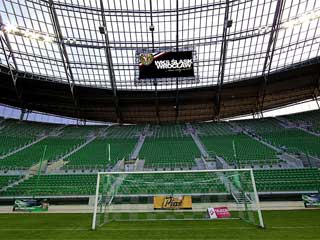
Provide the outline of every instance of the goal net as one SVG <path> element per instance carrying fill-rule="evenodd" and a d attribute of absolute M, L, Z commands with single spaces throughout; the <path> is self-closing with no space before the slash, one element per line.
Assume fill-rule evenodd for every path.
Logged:
<path fill-rule="evenodd" d="M 92 230 L 112 221 L 145 221 L 168 220 L 198 220 L 231 219 L 241 219 L 249 223 L 262 227 L 264 227 L 262 215 L 260 210 L 259 201 L 252 169 L 226 170 L 173 171 L 133 172 L 104 172 L 98 173 L 92 225 Z"/>

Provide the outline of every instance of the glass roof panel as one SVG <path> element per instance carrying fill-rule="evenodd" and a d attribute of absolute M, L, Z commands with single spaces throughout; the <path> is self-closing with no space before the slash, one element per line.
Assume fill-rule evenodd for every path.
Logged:
<path fill-rule="evenodd" d="M 302 18 L 312 12 L 320 12 L 320 1 L 309 1 L 306 0 L 297 2 L 293 1 L 291 2 L 286 0 L 283 13 L 282 22 L 293 22 L 297 21 L 297 23 L 289 28 L 281 28 L 278 35 L 273 60 L 271 67 L 272 70 L 280 70 L 286 67 L 290 67 L 292 64 L 296 64 L 318 56 L 319 56 L 320 42 L 319 18 L 306 21 Z"/>
<path fill-rule="evenodd" d="M 228 19 L 233 21 L 227 30 L 225 40 L 223 37 L 224 21 L 226 14 L 227 5 L 225 0 L 177 0 L 102 0 L 103 6 L 99 0 L 53 0 L 52 7 L 48 1 L 20 0 L 0 0 L 0 13 L 5 26 L 14 26 L 25 33 L 30 33 L 22 35 L 8 34 L 12 49 L 8 49 L 18 64 L 18 70 L 44 76 L 51 80 L 67 83 L 67 74 L 72 73 L 75 84 L 101 88 L 111 88 L 110 70 L 114 78 L 116 89 L 141 90 L 155 90 L 154 84 L 136 84 L 137 74 L 137 52 L 143 51 L 176 50 L 192 50 L 194 54 L 196 80 L 191 82 L 179 82 L 178 88 L 186 88 L 216 85 L 220 79 L 222 42 L 226 41 L 224 83 L 242 80 L 263 75 L 264 63 L 266 59 L 270 34 L 276 11 L 277 0 L 229 0 Z M 319 57 L 320 41 L 320 0 L 293 0 L 284 2 L 279 27 L 275 29 L 275 45 L 273 50 L 270 72 L 278 71 L 315 57 Z M 171 79 L 162 79 L 163 84 L 157 86 L 157 90 L 176 89 L 176 82 Z M 30 39 L 31 32 L 50 37 L 53 41 L 43 41 Z M 0 64 L 5 64 L 4 53 L 1 48 Z M 98 29 L 105 24 L 106 34 L 101 34 Z M 152 22 L 155 29 L 153 35 L 149 28 Z M 111 58 L 108 60 L 107 49 L 111 50 Z"/>

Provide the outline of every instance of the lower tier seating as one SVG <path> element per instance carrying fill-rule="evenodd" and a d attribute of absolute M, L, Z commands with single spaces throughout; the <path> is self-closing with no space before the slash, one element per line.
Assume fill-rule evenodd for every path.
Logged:
<path fill-rule="evenodd" d="M 158 173 L 153 174 L 134 174 L 126 175 L 121 183 L 118 194 L 130 195 L 139 194 L 173 194 L 208 193 L 212 193 L 227 192 L 224 186 L 216 174 L 217 173 L 178 173 L 174 174 Z"/>
<path fill-rule="evenodd" d="M 192 138 L 186 137 L 184 138 L 146 138 L 139 155 L 139 158 L 145 160 L 145 167 L 155 168 L 176 167 L 191 167 L 196 164 L 194 161 L 195 157 L 200 157 L 200 153 Z"/>
<path fill-rule="evenodd" d="M 80 174 L 76 175 L 66 174 L 61 174 L 59 175 L 46 175 L 34 176 L 14 187 L 10 188 L 5 192 L 0 194 L 7 196 L 39 196 L 66 195 L 64 196 L 73 195 L 93 195 L 95 192 L 97 174 Z"/>
<path fill-rule="evenodd" d="M 12 183 L 20 179 L 23 176 L 14 175 L 10 176 L 12 175 L 3 175 L 5 176 L 0 176 L 0 189 L 7 186 Z"/>
<path fill-rule="evenodd" d="M 156 194 L 172 194 L 205 193 L 217 193 L 226 192 L 225 186 L 222 183 L 216 173 L 177 173 L 173 174 L 161 173 L 154 173 L 150 174 L 139 174 L 121 175 L 120 180 L 113 177 L 111 182 L 116 183 L 117 190 L 119 195 Z M 49 175 L 34 176 L 15 186 L 6 190 L 5 192 L 0 192 L 0 196 L 60 196 L 83 195 L 94 195 L 95 191 L 97 174 L 51 174 Z M 266 170 L 255 170 L 254 173 L 258 192 L 282 192 L 305 191 L 320 191 L 320 170 L 315 168 L 307 168 L 303 169 L 288 169 Z M 0 176 L 0 186 L 1 188 L 15 181 L 19 180 L 22 176 Z"/>
<path fill-rule="evenodd" d="M 257 187 L 257 190 L 261 192 L 268 191 L 266 192 L 273 191 L 320 191 L 320 170 L 315 168 L 307 168 L 305 169 L 290 169 L 268 170 L 258 170 L 254 171 L 254 174 Z"/>

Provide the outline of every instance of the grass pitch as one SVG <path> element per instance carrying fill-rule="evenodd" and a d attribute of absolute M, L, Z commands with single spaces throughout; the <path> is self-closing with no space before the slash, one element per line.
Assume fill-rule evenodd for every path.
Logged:
<path fill-rule="evenodd" d="M 183 240 L 206 239 L 255 239 L 289 240 L 302 239 L 320 239 L 320 210 L 300 210 L 296 211 L 264 211 L 263 214 L 266 226 L 266 229 L 260 229 L 256 227 L 239 220 L 215 221 L 167 221 L 145 222 L 114 222 L 106 225 L 96 231 L 90 231 L 92 214 L 0 214 L 0 239 L 6 240 L 17 239 L 31 239 L 35 240 L 40 239 L 49 240 L 54 239 L 65 240 L 72 239 L 76 240 L 85 239 L 91 240 L 98 239 L 110 239 L 114 240 L 133 239 L 145 240 L 162 239 L 179 239 Z"/>

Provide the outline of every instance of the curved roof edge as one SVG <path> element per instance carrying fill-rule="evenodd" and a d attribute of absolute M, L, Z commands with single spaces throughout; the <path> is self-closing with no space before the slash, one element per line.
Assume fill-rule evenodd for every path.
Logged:
<path fill-rule="evenodd" d="M 124 91 L 118 90 L 116 99 L 111 90 L 79 86 L 74 87 L 74 100 L 68 84 L 56 83 L 28 77 L 28 75 L 17 77 L 16 89 L 7 68 L 1 68 L 0 74 L 1 78 L 0 85 L 0 103 L 22 108 L 75 118 L 107 122 L 130 123 L 190 122 L 205 121 L 220 118 L 226 118 L 248 114 L 288 105 L 318 96 L 320 87 L 320 68 L 319 57 L 307 63 L 279 72 L 269 75 L 264 100 L 262 96 L 264 78 L 262 77 L 224 84 L 221 96 L 221 109 L 218 117 L 216 96 L 218 92 L 218 86 L 179 90 L 179 99 L 175 90 L 154 92 L 148 91 Z"/>

